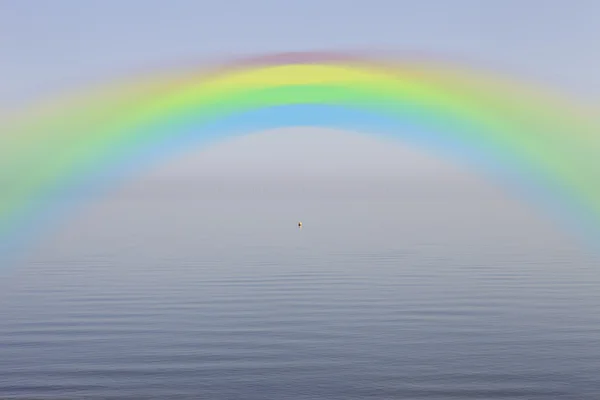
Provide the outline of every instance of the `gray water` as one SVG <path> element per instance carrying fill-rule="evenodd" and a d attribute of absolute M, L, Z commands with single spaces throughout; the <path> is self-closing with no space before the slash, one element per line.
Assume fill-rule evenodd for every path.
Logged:
<path fill-rule="evenodd" d="M 41 245 L 22 267 L 4 274 L 0 289 L 0 398 L 6 399 L 600 399 L 600 265 L 575 239 L 519 202 L 501 197 L 493 189 L 367 183 L 350 185 L 325 181 L 287 185 L 250 183 L 228 186 L 204 183 L 203 190 L 139 185 L 95 204 Z M 295 225 L 300 218 L 305 223 L 302 230 Z"/>

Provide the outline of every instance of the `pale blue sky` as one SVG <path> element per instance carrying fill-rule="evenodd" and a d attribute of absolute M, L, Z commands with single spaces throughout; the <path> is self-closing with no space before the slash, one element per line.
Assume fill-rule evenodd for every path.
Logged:
<path fill-rule="evenodd" d="M 600 0 L 375 0 L 364 1 L 320 0 L 228 0 L 214 1 L 192 0 L 0 0 L 0 44 L 3 56 L 0 65 L 0 109 L 9 110 L 31 100 L 85 85 L 167 66 L 188 66 L 192 61 L 267 52 L 312 50 L 367 49 L 424 54 L 468 61 L 553 86 L 576 95 L 597 99 L 600 92 Z M 208 168 L 229 169 L 234 175 L 249 167 L 259 175 L 268 171 L 296 171 L 313 166 L 311 171 L 333 172 L 367 167 L 379 174 L 393 174 L 410 165 L 430 168 L 416 156 L 395 166 L 378 163 L 377 159 L 391 159 L 384 147 L 375 145 L 364 155 L 372 161 L 358 163 L 357 159 L 365 142 L 321 132 L 321 141 L 291 134 L 284 139 L 259 140 L 252 153 L 238 151 L 236 145 L 222 147 L 218 156 L 191 157 L 199 160 L 196 165 L 188 164 L 190 171 L 200 174 Z M 286 156 L 274 157 L 284 149 L 301 149 L 297 158 Z M 319 159 L 324 151 L 330 164 L 305 161 Z M 260 158 L 267 154 L 271 168 L 265 168 Z M 407 158 L 406 152 L 397 149 L 396 159 Z M 240 154 L 249 154 L 246 161 L 240 161 Z"/>
<path fill-rule="evenodd" d="M 372 49 L 417 52 L 469 60 L 531 79 L 544 82 L 583 96 L 596 98 L 600 90 L 600 23 L 600 0 L 358 0 L 225 0 L 215 1 L 193 0 L 1 0 L 0 5 L 1 91 L 0 106 L 12 106 L 42 95 L 47 95 L 92 81 L 96 82 L 156 66 L 185 64 L 192 60 L 222 56 L 296 50 L 343 49 Z"/>
<path fill-rule="evenodd" d="M 284 51 L 366 49 L 425 54 L 466 61 L 553 86 L 566 92 L 596 100 L 600 92 L 600 0 L 372 0 L 367 1 L 333 0 L 227 0 L 213 1 L 191 0 L 0 0 L 0 47 L 2 54 L 0 65 L 0 109 L 8 110 L 26 102 L 83 85 L 165 66 L 188 66 L 192 61 L 237 55 Z M 426 181 L 424 177 L 433 177 L 439 182 L 457 182 L 463 172 L 418 152 L 337 133 L 315 130 L 311 135 L 287 134 L 280 137 L 269 133 L 222 144 L 205 153 L 187 155 L 148 173 L 153 178 L 217 176 L 263 176 L 268 173 L 306 176 L 343 174 L 347 176 L 372 176 L 390 176 L 405 189 L 416 175 L 418 183 Z M 481 202 L 465 192 L 461 194 L 468 209 Z M 456 187 L 459 192 L 466 186 L 477 183 L 469 181 Z M 302 218 L 297 211 L 290 219 Z"/>

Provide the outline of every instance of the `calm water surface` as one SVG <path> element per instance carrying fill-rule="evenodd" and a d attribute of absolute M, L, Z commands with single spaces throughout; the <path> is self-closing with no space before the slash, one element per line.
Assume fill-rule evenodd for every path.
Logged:
<path fill-rule="evenodd" d="M 46 242 L 23 266 L 5 276 L 0 286 L 0 398 L 5 399 L 552 399 L 600 399 L 600 266 L 595 258 L 526 209 L 508 201 L 497 201 L 494 193 L 466 195 L 430 195 L 368 191 L 298 197 L 298 193 L 225 193 L 209 196 L 191 195 L 153 196 L 132 192 L 98 205 Z M 296 228 L 298 218 L 305 222 L 302 231 Z"/>

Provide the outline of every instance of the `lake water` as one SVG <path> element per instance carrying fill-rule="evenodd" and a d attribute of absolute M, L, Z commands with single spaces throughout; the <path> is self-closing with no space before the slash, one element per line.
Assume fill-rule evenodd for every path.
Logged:
<path fill-rule="evenodd" d="M 207 183 L 198 189 L 138 185 L 93 206 L 42 244 L 23 266 L 4 274 L 0 287 L 0 399 L 324 399 L 600 399 L 600 267 L 597 259 L 571 238 L 525 205 L 499 196 L 495 189 L 401 185 L 369 183 L 349 185 L 324 181 L 319 184 L 298 183 L 283 189 L 281 185 L 249 183 L 233 187 Z"/>

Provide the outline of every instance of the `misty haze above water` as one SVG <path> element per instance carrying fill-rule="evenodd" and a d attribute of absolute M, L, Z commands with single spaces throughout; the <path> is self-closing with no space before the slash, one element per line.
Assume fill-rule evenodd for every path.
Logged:
<path fill-rule="evenodd" d="M 384 143 L 333 132 L 313 134 L 298 130 L 281 137 L 269 133 L 226 143 L 166 165 L 94 202 L 40 245 L 25 265 L 5 275 L 0 287 L 0 398 L 89 399 L 365 399 L 597 399 L 600 395 L 600 275 L 597 259 L 538 210 L 479 177 L 428 156 Z"/>

